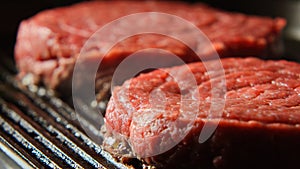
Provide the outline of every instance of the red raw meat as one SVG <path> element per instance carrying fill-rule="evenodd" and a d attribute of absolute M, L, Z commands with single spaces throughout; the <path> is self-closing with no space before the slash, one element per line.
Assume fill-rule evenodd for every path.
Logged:
<path fill-rule="evenodd" d="M 52 9 L 43 11 L 28 19 L 23 21 L 19 28 L 15 50 L 15 58 L 21 77 L 29 74 L 33 74 L 31 82 L 42 82 L 48 87 L 60 90 L 63 94 L 69 91 L 73 69 L 77 57 L 82 47 L 88 38 L 97 30 L 109 22 L 126 15 L 141 12 L 148 12 L 152 11 L 168 13 L 181 17 L 191 22 L 204 32 L 211 41 L 221 57 L 236 56 L 248 56 L 248 55 L 261 57 L 270 56 L 277 53 L 274 49 L 282 29 L 285 25 L 285 20 L 280 18 L 273 19 L 266 17 L 250 16 L 239 13 L 227 12 L 216 9 L 200 3 L 195 4 L 191 4 L 180 2 L 136 1 L 92 1 L 90 2 L 84 2 L 70 6 Z M 188 62 L 195 61 L 190 50 L 186 46 L 179 42 L 171 39 L 163 39 L 159 36 L 135 36 L 122 42 L 113 48 L 105 58 L 104 62 L 107 67 L 112 67 L 119 63 L 126 56 L 141 49 L 148 48 L 158 48 L 167 50 L 180 56 L 184 61 Z M 165 23 L 162 28 L 176 33 L 176 28 L 165 26 L 170 21 L 161 21 Z M 197 39 L 187 33 L 186 39 L 190 40 L 196 43 Z M 100 50 L 97 57 L 103 56 Z"/>
<path fill-rule="evenodd" d="M 186 118 L 185 112 L 179 109 L 183 106 L 191 106 L 191 104 L 182 104 L 181 99 L 184 94 L 179 88 L 178 83 L 169 75 L 171 71 L 176 78 L 185 78 L 187 74 L 185 66 L 180 66 L 152 71 L 152 72 L 140 75 L 127 81 L 121 86 L 115 88 L 109 101 L 105 117 L 107 128 L 112 137 L 119 139 L 115 133 L 121 134 L 121 139 L 128 139 L 137 156 L 149 163 L 164 168 L 205 168 L 228 169 L 279 168 L 293 168 L 298 165 L 300 149 L 300 64 L 286 61 L 265 61 L 255 58 L 225 58 L 221 60 L 224 68 L 226 83 L 225 106 L 220 117 L 207 118 L 209 114 L 212 99 L 211 88 L 211 82 L 220 80 L 218 75 L 210 79 L 202 62 L 188 64 L 196 79 L 199 93 L 199 107 L 196 111 L 194 118 Z M 154 153 L 164 149 L 167 142 L 171 143 L 179 137 L 179 132 L 187 128 L 186 124 L 192 120 L 194 121 L 192 129 L 181 141 L 170 150 L 164 153 L 144 158 L 146 152 Z M 208 140 L 200 144 L 198 139 L 204 123 L 209 122 L 213 124 L 220 120 L 217 128 Z M 151 103 L 151 95 L 154 91 L 158 91 L 165 98 L 156 97 Z M 185 92 L 193 86 L 189 83 L 185 83 Z M 108 150 L 114 152 L 110 144 L 104 143 Z M 163 101 L 165 106 L 159 106 Z"/>

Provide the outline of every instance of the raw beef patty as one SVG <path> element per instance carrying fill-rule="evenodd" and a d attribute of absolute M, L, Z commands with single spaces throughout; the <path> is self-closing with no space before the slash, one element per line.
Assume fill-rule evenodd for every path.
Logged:
<path fill-rule="evenodd" d="M 161 12 L 170 14 L 181 17 L 189 21 L 199 28 L 211 41 L 221 57 L 234 56 L 270 56 L 277 53 L 276 43 L 281 31 L 285 24 L 285 20 L 280 18 L 273 19 L 266 17 L 250 16 L 239 13 L 227 12 L 210 7 L 200 3 L 194 4 L 190 4 L 179 2 L 123 1 L 94 1 L 90 2 L 84 2 L 70 6 L 46 10 L 41 12 L 26 20 L 22 21 L 19 28 L 15 50 L 15 57 L 21 78 L 31 73 L 30 83 L 37 83 L 41 82 L 51 88 L 56 89 L 65 94 L 70 91 L 73 68 L 77 57 L 85 42 L 89 39 L 92 34 L 106 24 L 123 16 L 135 13 L 146 12 Z M 91 60 L 104 57 L 105 69 L 114 67 L 126 56 L 141 49 L 150 48 L 158 48 L 167 50 L 181 57 L 184 61 L 189 62 L 197 60 L 191 53 L 187 46 L 171 38 L 167 38 L 160 36 L 140 35 L 129 38 L 117 44 L 105 57 L 102 49 L 106 47 L 100 45 L 106 43 L 99 41 L 100 49 L 90 58 Z M 198 40 L 186 30 L 181 30 L 177 27 L 168 26 L 168 20 L 162 20 L 163 25 L 157 25 L 166 32 L 171 32 L 185 35 L 184 39 L 189 41 L 189 47 L 193 47 L 197 46 Z M 134 23 L 149 24 L 142 19 L 134 21 Z M 131 30 L 123 28 L 123 33 Z"/>
<path fill-rule="evenodd" d="M 105 117 L 107 129 L 110 136 L 122 140 L 128 141 L 138 158 L 156 166 L 164 168 L 215 168 L 219 169 L 258 168 L 293 168 L 298 165 L 300 151 L 300 64 L 286 61 L 266 61 L 255 58 L 225 58 L 220 61 L 224 68 L 226 84 L 224 95 L 217 95 L 220 99 L 225 98 L 224 106 L 219 115 L 211 116 L 211 105 L 213 97 L 211 87 L 212 82 L 221 82 L 221 75 L 218 71 L 212 72 L 207 72 L 202 61 L 188 64 L 189 69 L 184 66 L 180 66 L 156 70 L 128 80 L 121 86 L 115 88 L 109 101 Z M 193 87 L 192 83 L 183 83 L 188 74 L 188 70 L 192 72 L 196 81 L 196 88 L 199 93 L 198 104 L 194 104 L 191 96 L 185 97 Z M 219 125 L 208 139 L 202 143 L 198 142 L 199 135 L 203 128 L 204 124 Z M 177 143 L 176 142 L 182 131 L 187 129 L 192 124 L 191 130 Z M 166 152 L 162 151 L 169 143 L 175 145 Z M 109 151 L 114 152 L 114 148 L 107 144 L 106 146 Z M 176 79 L 184 80 L 177 83 Z M 204 62 L 210 64 L 216 61 Z M 215 76 L 208 77 L 214 72 Z M 187 100 L 182 102 L 182 98 Z"/>

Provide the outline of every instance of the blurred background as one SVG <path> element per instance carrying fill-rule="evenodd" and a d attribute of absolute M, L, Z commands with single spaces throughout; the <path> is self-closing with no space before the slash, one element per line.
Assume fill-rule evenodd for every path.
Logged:
<path fill-rule="evenodd" d="M 188 3 L 204 2 L 218 8 L 227 10 L 232 11 L 242 12 L 247 14 L 251 14 L 275 17 L 278 16 L 286 18 L 288 22 L 287 27 L 284 29 L 283 38 L 285 46 L 285 57 L 288 59 L 300 61 L 300 0 L 229 0 L 189 0 Z M 18 0 L 12 0 L 8 1 L 0 1 L 0 17 L 1 21 L 0 34 L 0 50 L 12 56 L 13 54 L 13 48 L 19 23 L 23 20 L 45 9 L 68 5 L 82 1 L 83 0 L 28 0 L 24 1 Z"/>

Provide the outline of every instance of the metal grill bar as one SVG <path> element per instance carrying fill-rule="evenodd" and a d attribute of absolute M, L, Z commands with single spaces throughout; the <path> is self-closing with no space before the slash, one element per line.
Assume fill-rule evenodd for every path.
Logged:
<path fill-rule="evenodd" d="M 1 129 L 12 137 L 20 145 L 27 151 L 31 153 L 34 156 L 43 164 L 48 168 L 61 168 L 51 160 L 43 153 L 37 148 L 33 145 L 25 138 L 15 129 L 9 124 L 1 117 L 0 118 L 0 123 Z M 27 158 L 22 155 L 19 151 L 16 151 L 21 157 L 27 161 L 30 161 L 31 164 L 34 168 L 38 168 L 38 167 L 31 163 L 31 161 Z"/>
<path fill-rule="evenodd" d="M 0 100 L 0 104 L 2 108 L 2 115 L 5 114 L 9 119 L 10 120 L 17 124 L 30 135 L 32 135 L 34 139 L 43 145 L 53 153 L 69 165 L 70 167 L 75 168 L 83 168 L 83 167 L 66 154 L 62 151 L 56 146 L 50 142 L 47 138 L 36 129 L 28 122 L 19 115 L 13 110 L 7 107 L 5 102 L 1 99 Z M 1 118 L 0 121 L 1 123 Z"/>
<path fill-rule="evenodd" d="M 86 125 L 85 128 L 89 128 L 96 136 L 101 136 L 99 130 L 83 117 L 78 117 L 82 120 L 80 124 L 77 120 L 78 115 L 64 102 L 55 96 L 53 92 L 42 87 L 34 86 L 24 86 L 11 74 L 15 73 L 15 68 L 9 68 L 11 64 L 5 64 L 6 66 L 0 66 L 0 137 L 1 145 L 13 151 L 19 157 L 12 160 L 22 159 L 22 161 L 28 163 L 27 165 L 33 168 L 129 168 L 133 166 L 128 166 L 113 158 L 112 155 L 105 151 L 87 136 L 79 124 Z"/>

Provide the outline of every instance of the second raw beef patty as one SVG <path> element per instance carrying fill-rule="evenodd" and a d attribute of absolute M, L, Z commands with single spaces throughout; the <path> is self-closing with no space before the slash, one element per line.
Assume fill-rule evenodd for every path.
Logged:
<path fill-rule="evenodd" d="M 135 152 L 147 162 L 161 167 L 180 168 L 216 168 L 220 169 L 257 168 L 293 168 L 297 165 L 300 151 L 300 64 L 286 61 L 265 61 L 254 58 L 229 58 L 220 60 L 224 68 L 226 82 L 225 105 L 224 110 L 219 110 L 222 115 L 208 118 L 213 98 L 211 87 L 212 82 L 221 82 L 220 74 L 216 71 L 216 75 L 210 79 L 202 62 L 188 64 L 189 70 L 182 66 L 158 70 L 138 76 L 127 81 L 120 87 L 116 87 L 113 92 L 105 116 L 108 131 L 112 132 L 112 138 L 117 133 L 121 134 L 122 138 L 128 139 Z M 196 87 L 199 92 L 198 105 L 191 101 L 191 96 L 186 98 L 187 100 L 182 102 L 189 90 L 192 90 L 193 83 L 184 83 L 185 81 L 176 81 L 176 79 L 186 79 L 189 71 L 193 73 L 197 82 Z M 220 119 L 218 126 L 210 138 L 203 143 L 198 142 L 199 134 L 207 121 L 214 125 Z M 188 128 L 189 120 L 193 127 L 180 143 L 164 154 L 154 154 L 165 148 L 167 143 L 175 143 L 181 132 Z M 153 156 L 144 158 L 146 152 L 151 152 Z M 183 82 L 184 90 L 177 85 Z M 114 151 L 109 145 L 107 150 Z M 153 95 L 154 91 L 158 91 L 157 95 Z M 193 112 L 194 116 L 189 115 Z"/>
<path fill-rule="evenodd" d="M 77 57 L 82 47 L 88 38 L 96 31 L 109 22 L 124 16 L 135 13 L 153 11 L 166 13 L 181 17 L 191 22 L 204 32 L 211 41 L 214 46 L 221 57 L 232 56 L 266 56 L 274 53 L 272 46 L 275 44 L 281 31 L 285 24 L 285 20 L 279 18 L 273 19 L 265 17 L 250 16 L 238 13 L 227 12 L 216 9 L 203 4 L 190 4 L 178 2 L 124 1 L 95 1 L 91 2 L 84 2 L 70 6 L 43 11 L 21 23 L 19 28 L 15 50 L 15 59 L 21 76 L 32 74 L 32 82 L 41 82 L 45 84 L 50 88 L 59 89 L 63 92 L 69 91 L 73 68 Z M 179 42 L 171 39 L 165 39 L 159 36 L 135 36 L 122 42 L 113 48 L 104 60 L 108 67 L 115 65 L 120 62 L 121 59 L 138 50 L 148 48 L 158 48 L 167 50 L 178 55 L 186 62 L 190 62 L 195 60 L 192 56 L 191 52 L 186 46 Z M 197 39 L 188 33 L 181 30 L 177 33 L 187 33 L 185 39 L 189 40 L 192 46 L 197 44 Z M 165 25 L 157 25 L 170 32 L 176 33 L 176 28 L 167 26 L 168 21 L 162 21 Z M 94 57 L 100 57 L 104 55 L 100 50 Z M 141 19 L 134 22 L 143 22 Z M 125 29 L 122 31 L 129 31 Z"/>

